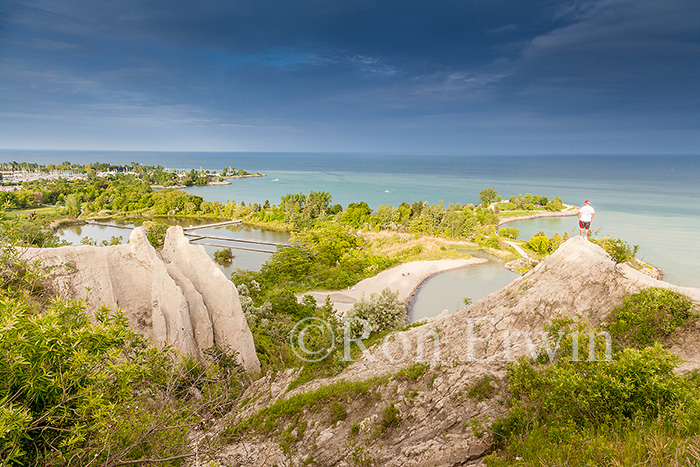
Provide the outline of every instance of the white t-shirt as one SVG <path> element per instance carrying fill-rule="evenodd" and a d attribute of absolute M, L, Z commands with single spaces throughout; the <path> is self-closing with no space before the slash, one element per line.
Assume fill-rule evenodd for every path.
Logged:
<path fill-rule="evenodd" d="M 584 205 L 579 211 L 580 217 L 580 221 L 585 222 L 590 222 L 592 219 L 595 212 L 594 208 L 592 206 L 588 205 Z"/>

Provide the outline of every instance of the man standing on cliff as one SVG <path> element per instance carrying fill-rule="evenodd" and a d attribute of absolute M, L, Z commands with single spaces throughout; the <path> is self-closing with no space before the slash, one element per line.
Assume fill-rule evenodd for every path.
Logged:
<path fill-rule="evenodd" d="M 580 236 L 587 239 L 590 226 L 595 214 L 594 208 L 590 205 L 590 201 L 586 200 L 584 206 L 579 210 L 578 215 L 579 224 L 580 230 Z"/>

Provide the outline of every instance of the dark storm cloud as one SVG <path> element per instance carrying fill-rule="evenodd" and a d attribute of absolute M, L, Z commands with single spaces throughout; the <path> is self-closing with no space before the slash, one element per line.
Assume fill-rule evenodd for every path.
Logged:
<path fill-rule="evenodd" d="M 455 151 L 473 127 L 488 124 L 495 142 L 499 132 L 550 132 L 552 120 L 569 119 L 569 133 L 582 126 L 596 128 L 595 118 L 614 115 L 621 127 L 637 121 L 640 111 L 651 113 L 667 127 L 696 124 L 700 95 L 696 83 L 700 58 L 700 3 L 694 0 L 512 1 L 447 1 L 381 0 L 335 1 L 223 0 L 194 2 L 182 0 L 156 1 L 35 0 L 6 2 L 0 14 L 0 118 L 12 119 L 13 130 L 30 132 L 40 120 L 44 130 L 55 120 L 117 128 L 128 133 L 132 127 L 187 128 L 193 135 L 212 134 L 225 146 L 228 137 L 216 128 L 241 128 L 237 135 L 254 146 L 256 136 L 245 135 L 242 129 L 256 127 L 309 135 L 310 129 L 337 135 L 349 124 L 381 133 L 374 139 L 391 148 L 393 135 L 424 124 Z"/>

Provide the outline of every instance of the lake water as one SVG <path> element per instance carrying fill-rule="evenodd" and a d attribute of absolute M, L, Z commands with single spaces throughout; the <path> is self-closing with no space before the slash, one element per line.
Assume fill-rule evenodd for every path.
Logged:
<path fill-rule="evenodd" d="M 373 206 L 420 200 L 431 202 L 478 203 L 478 192 L 487 187 L 495 188 L 503 196 L 531 193 L 551 197 L 558 195 L 567 203 L 580 205 L 588 198 L 597 211 L 592 228 L 602 235 L 613 235 L 640 246 L 639 257 L 661 268 L 669 282 L 681 285 L 700 287 L 700 244 L 696 238 L 700 231 L 700 156 L 609 156 L 595 155 L 573 156 L 459 156 L 380 154 L 224 153 L 95 152 L 81 151 L 0 151 L 0 160 L 33 161 L 43 163 L 62 161 L 128 163 L 132 161 L 178 168 L 200 167 L 216 171 L 228 166 L 267 173 L 267 177 L 234 180 L 231 185 L 190 188 L 189 192 L 200 195 L 209 201 L 279 202 L 279 197 L 285 194 L 321 190 L 331 192 L 334 202 L 343 204 L 363 200 Z M 523 238 L 540 230 L 550 233 L 576 230 L 576 218 L 541 220 L 525 227 L 521 224 L 508 224 L 520 229 Z"/>

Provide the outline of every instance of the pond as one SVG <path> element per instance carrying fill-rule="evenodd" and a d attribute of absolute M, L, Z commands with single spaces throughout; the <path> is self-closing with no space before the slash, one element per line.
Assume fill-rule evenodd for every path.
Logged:
<path fill-rule="evenodd" d="M 426 280 L 420 287 L 413 300 L 409 305 L 408 322 L 414 322 L 426 318 L 437 316 L 446 311 L 451 314 L 465 307 L 463 299 L 468 298 L 474 302 L 504 287 L 519 276 L 505 268 L 501 262 L 491 255 L 480 251 L 474 251 L 469 254 L 489 259 L 488 263 L 456 269 L 440 273 Z"/>

